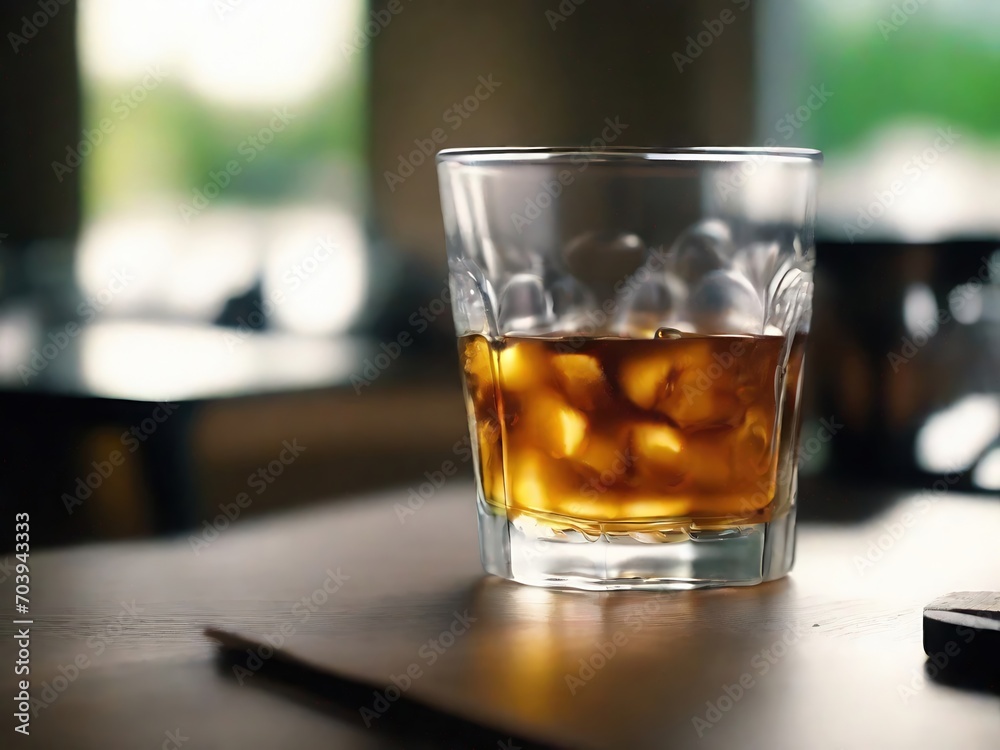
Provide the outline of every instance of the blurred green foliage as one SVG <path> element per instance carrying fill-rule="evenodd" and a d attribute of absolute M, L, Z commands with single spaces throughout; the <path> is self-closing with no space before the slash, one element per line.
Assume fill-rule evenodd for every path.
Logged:
<path fill-rule="evenodd" d="M 113 130 L 85 161 L 83 178 L 87 214 L 93 215 L 132 204 L 139 197 L 189 198 L 193 190 L 207 184 L 210 173 L 224 170 L 228 161 L 237 160 L 241 169 L 218 200 L 239 202 L 276 201 L 293 195 L 302 188 L 304 178 L 329 163 L 361 165 L 364 157 L 364 80 L 358 74 L 314 96 L 308 103 L 281 108 L 295 118 L 265 146 L 259 149 L 247 141 L 275 118 L 270 106 L 247 110 L 228 109 L 202 99 L 174 81 L 168 79 L 132 108 L 122 103 L 129 92 L 104 84 L 84 81 L 86 128 L 95 128 L 105 117 L 113 122 Z"/>
<path fill-rule="evenodd" d="M 799 100 L 807 98 L 810 85 L 824 84 L 834 95 L 824 107 L 822 117 L 813 117 L 804 129 L 804 140 L 828 153 L 853 148 L 889 122 L 901 120 L 929 121 L 951 126 L 963 133 L 987 139 L 1000 139 L 1000 27 L 967 29 L 956 23 L 942 23 L 940 16 L 920 9 L 895 30 L 876 21 L 891 18 L 888 12 L 853 25 L 833 24 L 815 8 L 805 49 L 808 63 Z"/>

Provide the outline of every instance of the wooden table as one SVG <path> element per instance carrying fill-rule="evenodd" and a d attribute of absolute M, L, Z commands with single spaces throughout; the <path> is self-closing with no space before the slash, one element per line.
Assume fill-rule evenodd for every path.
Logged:
<path fill-rule="evenodd" d="M 479 566 L 471 486 L 456 480 L 401 523 L 395 506 L 406 501 L 406 489 L 275 518 L 235 523 L 195 554 L 188 538 L 37 552 L 31 556 L 31 688 L 33 699 L 56 698 L 31 721 L 31 738 L 4 739 L 3 747 L 88 748 L 220 748 L 527 747 L 517 733 L 569 747 L 836 748 L 1000 748 L 1000 700 L 995 693 L 949 687 L 927 677 L 921 645 L 921 606 L 949 591 L 995 588 L 1000 580 L 1000 504 L 993 498 L 950 494 L 901 497 L 882 514 L 863 524 L 806 524 L 801 531 L 795 573 L 783 581 L 752 588 L 668 593 L 581 593 L 534 589 L 483 576 Z M 276 637 L 285 625 L 290 649 L 335 662 L 343 674 L 383 685 L 415 664 L 420 674 L 405 694 L 427 704 L 488 711 L 498 729 L 478 735 L 449 733 L 448 718 L 396 706 L 366 726 L 359 709 L 373 705 L 372 690 L 342 691 L 334 699 L 272 680 L 268 667 L 240 681 L 202 632 L 210 624 Z M 13 696 L 12 575 L 0 583 L 3 601 L 0 648 L 3 696 Z M 423 647 L 452 626 L 457 616 L 475 618 L 453 640 L 432 663 Z"/>

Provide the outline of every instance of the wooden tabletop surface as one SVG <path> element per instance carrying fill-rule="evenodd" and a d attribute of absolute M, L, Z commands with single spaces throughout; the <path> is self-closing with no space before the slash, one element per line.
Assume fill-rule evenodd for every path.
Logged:
<path fill-rule="evenodd" d="M 27 739 L 15 734 L 8 709 L 3 747 L 86 748 L 239 748 L 526 747 L 525 737 L 567 747 L 832 748 L 1000 748 L 1000 698 L 994 692 L 948 686 L 928 675 L 921 645 L 921 609 L 927 602 L 950 591 L 995 589 L 1000 581 L 1000 505 L 995 498 L 947 494 L 903 495 L 884 512 L 861 524 L 803 524 L 794 573 L 786 580 L 751 588 L 667 593 L 584 593 L 534 589 L 483 576 L 479 565 L 471 486 L 455 480 L 412 515 L 400 515 L 405 489 L 245 523 L 238 519 L 216 537 L 93 546 L 31 554 L 31 691 L 36 710 Z M 417 675 L 385 712 L 370 688 L 348 693 L 288 685 L 267 666 L 249 675 L 233 669 L 203 632 L 207 625 L 283 640 L 282 647 L 352 678 L 387 687 L 391 676 Z M 4 697 L 16 694 L 12 569 L 0 568 L 0 661 Z M 470 735 L 444 717 L 403 708 L 407 699 L 482 719 L 490 730 Z"/>

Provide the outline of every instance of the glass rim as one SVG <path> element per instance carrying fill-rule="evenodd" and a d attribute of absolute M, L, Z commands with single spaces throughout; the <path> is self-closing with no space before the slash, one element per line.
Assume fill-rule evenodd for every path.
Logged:
<path fill-rule="evenodd" d="M 590 161 L 628 163 L 657 162 L 736 163 L 765 160 L 776 162 L 805 162 L 821 164 L 823 160 L 823 153 L 818 149 L 789 147 L 754 147 L 705 146 L 701 147 L 652 148 L 640 147 L 608 147 L 597 149 L 582 147 L 476 147 L 443 149 L 436 154 L 437 164 L 457 164 L 470 167 L 486 164 L 515 164 L 525 162 L 562 162 L 581 156 Z"/>

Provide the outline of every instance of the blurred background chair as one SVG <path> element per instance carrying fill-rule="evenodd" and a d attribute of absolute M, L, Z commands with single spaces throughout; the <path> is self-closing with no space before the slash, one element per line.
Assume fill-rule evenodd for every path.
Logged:
<path fill-rule="evenodd" d="M 62 5 L 13 0 L 0 9 L 0 29 L 9 30 L 0 90 L 9 106 L 0 123 L 0 445 L 4 458 L 0 506 L 32 507 L 48 542 L 183 531 L 248 492 L 243 518 L 387 484 L 413 484 L 457 456 L 466 428 L 452 335 L 433 150 L 472 145 L 809 145 L 826 151 L 815 314 L 807 370 L 807 441 L 832 419 L 836 438 L 804 453 L 804 473 L 890 484 L 1000 490 L 1000 213 L 1000 77 L 1000 9 L 985 0 L 963 0 L 943 6 L 815 0 L 716 0 L 694 3 L 512 2 L 301 0 L 284 5 L 248 0 L 80 0 Z M 808 513 L 866 512 L 864 497 L 819 493 Z M 306 446 L 293 465 L 280 464 L 284 440 Z"/>

